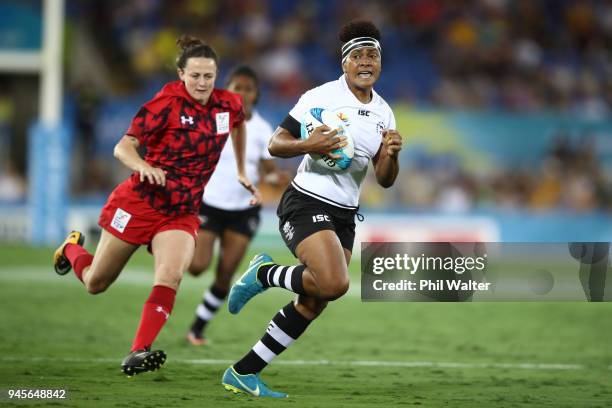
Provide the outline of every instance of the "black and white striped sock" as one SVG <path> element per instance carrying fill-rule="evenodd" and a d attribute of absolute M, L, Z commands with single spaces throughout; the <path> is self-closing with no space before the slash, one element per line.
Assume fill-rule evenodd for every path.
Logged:
<path fill-rule="evenodd" d="M 265 334 L 243 358 L 234 365 L 234 369 L 240 374 L 252 374 L 260 372 L 268 363 L 292 344 L 306 329 L 311 322 L 299 313 L 292 302 L 290 302 L 276 314 L 269 324 Z"/>
<path fill-rule="evenodd" d="M 261 266 L 258 270 L 257 276 L 264 287 L 281 287 L 298 294 L 306 295 L 304 290 L 302 276 L 306 266 L 301 264 L 300 265 L 286 266 L 275 264 Z"/>
<path fill-rule="evenodd" d="M 203 297 L 202 302 L 196 307 L 196 316 L 191 328 L 192 334 L 201 335 L 206 325 L 216 314 L 221 305 L 222 306 L 228 293 L 213 286 L 205 291 Z"/>

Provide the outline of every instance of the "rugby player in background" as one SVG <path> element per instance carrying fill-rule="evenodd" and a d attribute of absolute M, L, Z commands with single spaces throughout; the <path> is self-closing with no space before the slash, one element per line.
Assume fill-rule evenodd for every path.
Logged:
<path fill-rule="evenodd" d="M 197 277 L 209 267 L 213 254 L 215 241 L 219 240 L 219 247 L 215 278 L 211 286 L 204 292 L 201 302 L 196 309 L 196 315 L 187 335 L 187 341 L 196 346 L 206 344 L 207 340 L 204 335 L 204 330 L 215 315 L 227 296 L 232 278 L 259 226 L 261 206 L 250 204 L 250 194 L 237 181 L 232 144 L 226 144 L 216 169 L 206 187 L 200 209 L 201 224 L 196 246 L 194 258 L 188 272 Z M 274 162 L 268 151 L 268 143 L 273 131 L 272 127 L 254 108 L 259 98 L 259 82 L 255 71 L 247 66 L 238 66 L 229 74 L 227 85 L 227 89 L 242 96 L 245 114 L 246 132 L 246 152 L 245 171 L 250 181 L 257 185 L 260 171 L 269 184 L 282 184 L 289 180 L 286 173 L 278 171 Z"/>

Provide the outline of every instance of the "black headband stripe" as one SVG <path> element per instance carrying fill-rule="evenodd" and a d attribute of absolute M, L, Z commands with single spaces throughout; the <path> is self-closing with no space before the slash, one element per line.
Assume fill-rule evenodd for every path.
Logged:
<path fill-rule="evenodd" d="M 345 60 L 352 51 L 356 49 L 367 47 L 371 47 L 376 48 L 380 53 L 381 51 L 380 43 L 375 38 L 371 37 L 358 37 L 349 41 L 343 45 L 341 49 L 342 53 L 342 59 Z"/>

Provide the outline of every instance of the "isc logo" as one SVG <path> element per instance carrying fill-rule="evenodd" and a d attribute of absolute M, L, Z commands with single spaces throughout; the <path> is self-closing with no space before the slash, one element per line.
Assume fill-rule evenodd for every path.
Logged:
<path fill-rule="evenodd" d="M 325 214 L 320 214 L 316 215 L 313 215 L 312 218 L 314 223 L 318 222 L 322 222 L 325 221 L 330 222 L 329 216 Z"/>

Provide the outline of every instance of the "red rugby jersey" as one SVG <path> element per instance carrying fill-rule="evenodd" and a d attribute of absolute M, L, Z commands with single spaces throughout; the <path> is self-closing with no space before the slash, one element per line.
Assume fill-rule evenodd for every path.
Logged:
<path fill-rule="evenodd" d="M 182 81 L 176 81 L 166 84 L 154 98 L 143 105 L 135 116 L 126 134 L 137 138 L 146 151 L 143 159 L 152 166 L 166 170 L 166 186 L 152 185 L 147 180 L 140 182 L 138 173 L 133 173 L 129 180 L 132 190 L 154 208 L 164 214 L 175 215 L 198 212 L 204 188 L 216 166 L 223 147 L 232 129 L 240 125 L 244 119 L 241 96 L 225 90 L 214 89 L 206 105 L 202 105 L 189 95 Z"/>

